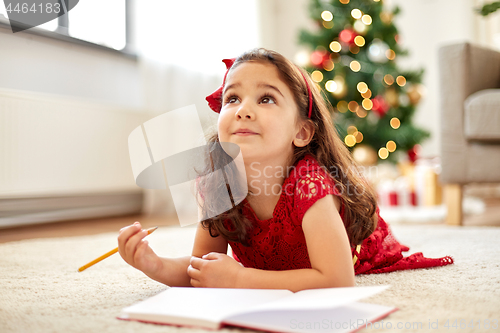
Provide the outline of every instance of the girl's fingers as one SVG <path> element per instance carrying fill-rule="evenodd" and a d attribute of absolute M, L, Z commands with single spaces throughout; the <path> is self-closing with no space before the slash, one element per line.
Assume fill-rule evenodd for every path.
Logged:
<path fill-rule="evenodd" d="M 193 268 L 198 269 L 200 269 L 202 264 L 204 260 L 194 256 L 192 256 L 190 260 L 190 264 Z"/>
<path fill-rule="evenodd" d="M 123 245 L 127 242 L 129 238 L 140 230 L 141 230 L 141 226 L 137 221 L 136 223 L 129 226 L 125 227 L 120 230 L 118 238 L 119 244 L 120 246 L 120 242 Z"/>
<path fill-rule="evenodd" d="M 131 236 L 132 236 L 140 230 L 139 226 L 135 224 L 132 225 L 121 229 L 118 238 L 118 245 L 119 251 L 122 256 L 126 256 L 126 247 L 127 243 Z"/>
<path fill-rule="evenodd" d="M 119 234 L 120 233 L 126 229 L 137 224 L 138 223 L 140 222 L 135 221 L 137 222 L 135 222 L 131 225 L 123 227 L 119 230 Z"/>
<path fill-rule="evenodd" d="M 148 241 L 146 240 L 141 240 L 137 246 L 136 250 L 133 257 L 134 262 L 137 262 L 145 253 L 148 247 Z"/>
<path fill-rule="evenodd" d="M 123 246 L 122 244 L 123 253 L 126 257 L 130 257 L 130 255 L 134 253 L 137 245 L 138 241 L 137 237 L 134 237 L 138 234 L 140 234 L 140 230 L 136 230 L 132 235 L 125 240 L 124 241 Z M 120 247 L 117 248 L 120 249 Z"/>
<path fill-rule="evenodd" d="M 119 249 L 120 254 L 124 260 L 128 263 L 132 265 L 134 264 L 134 258 L 137 247 L 141 239 L 147 235 L 147 232 L 142 232 L 140 223 L 138 221 L 130 226 L 121 229 L 118 239 Z"/>
<path fill-rule="evenodd" d="M 132 259 L 134 256 L 138 246 L 143 238 L 147 236 L 147 231 L 143 230 L 139 230 L 133 235 L 129 238 L 125 246 L 125 251 L 126 255 L 131 257 Z"/>
<path fill-rule="evenodd" d="M 210 253 L 203 255 L 202 258 L 207 260 L 211 260 L 218 259 L 220 254 L 221 253 L 214 252 L 210 252 Z"/>
<path fill-rule="evenodd" d="M 190 264 L 187 269 L 187 273 L 190 278 L 191 278 L 190 282 L 193 287 L 200 287 L 202 286 L 201 279 L 201 272 L 200 270 L 204 260 L 194 256 L 192 256 L 190 260 Z"/>
<path fill-rule="evenodd" d="M 192 265 L 189 265 L 187 269 L 187 273 L 192 279 L 199 280 L 201 273 L 198 269 L 194 268 Z"/>
<path fill-rule="evenodd" d="M 193 287 L 201 287 L 201 282 L 195 279 L 191 279 L 190 282 Z"/>

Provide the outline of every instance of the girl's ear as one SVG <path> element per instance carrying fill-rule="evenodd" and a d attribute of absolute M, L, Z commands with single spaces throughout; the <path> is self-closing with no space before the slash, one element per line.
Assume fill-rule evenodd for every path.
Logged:
<path fill-rule="evenodd" d="M 295 137 L 293 141 L 293 144 L 297 147 L 303 147 L 307 145 L 311 141 L 313 137 L 315 132 L 313 123 L 309 120 L 307 120 L 302 122 L 297 131 Z"/>

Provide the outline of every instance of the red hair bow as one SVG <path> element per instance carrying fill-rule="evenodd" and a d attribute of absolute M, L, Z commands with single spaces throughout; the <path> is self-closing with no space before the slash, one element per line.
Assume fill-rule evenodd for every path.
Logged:
<path fill-rule="evenodd" d="M 227 70 L 224 76 L 223 82 L 221 86 L 214 92 L 210 95 L 206 97 L 206 99 L 210 108 L 214 111 L 218 113 L 220 113 L 222 106 L 222 96 L 223 88 L 225 84 L 226 77 L 229 70 L 235 62 L 236 58 L 231 58 L 233 59 L 223 59 L 222 61 L 225 63 Z"/>

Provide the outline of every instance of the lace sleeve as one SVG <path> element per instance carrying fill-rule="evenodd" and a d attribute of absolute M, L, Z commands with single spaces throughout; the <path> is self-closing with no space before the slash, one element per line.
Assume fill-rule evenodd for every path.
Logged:
<path fill-rule="evenodd" d="M 340 194 L 335 186 L 335 183 L 329 175 L 322 173 L 316 170 L 308 172 L 297 180 L 294 196 L 294 211 L 297 217 L 296 221 L 301 223 L 304 216 L 308 209 L 318 200 L 330 194 L 338 196 Z"/>

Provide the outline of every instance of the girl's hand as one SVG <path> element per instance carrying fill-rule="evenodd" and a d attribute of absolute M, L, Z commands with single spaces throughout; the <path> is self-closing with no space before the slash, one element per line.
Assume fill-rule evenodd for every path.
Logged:
<path fill-rule="evenodd" d="M 130 226 L 122 228 L 119 233 L 118 240 L 118 246 L 121 257 L 129 264 L 135 268 L 145 273 L 146 275 L 151 276 L 161 271 L 163 263 L 160 259 L 149 246 L 147 240 L 142 239 L 148 235 L 147 230 L 142 230 L 139 222 L 136 222 Z"/>
<path fill-rule="evenodd" d="M 193 287 L 227 288 L 236 288 L 238 274 L 245 268 L 235 260 L 224 253 L 211 252 L 199 258 L 195 256 L 191 257 L 190 265 L 187 270 L 188 275 L 191 277 L 191 283 Z"/>

